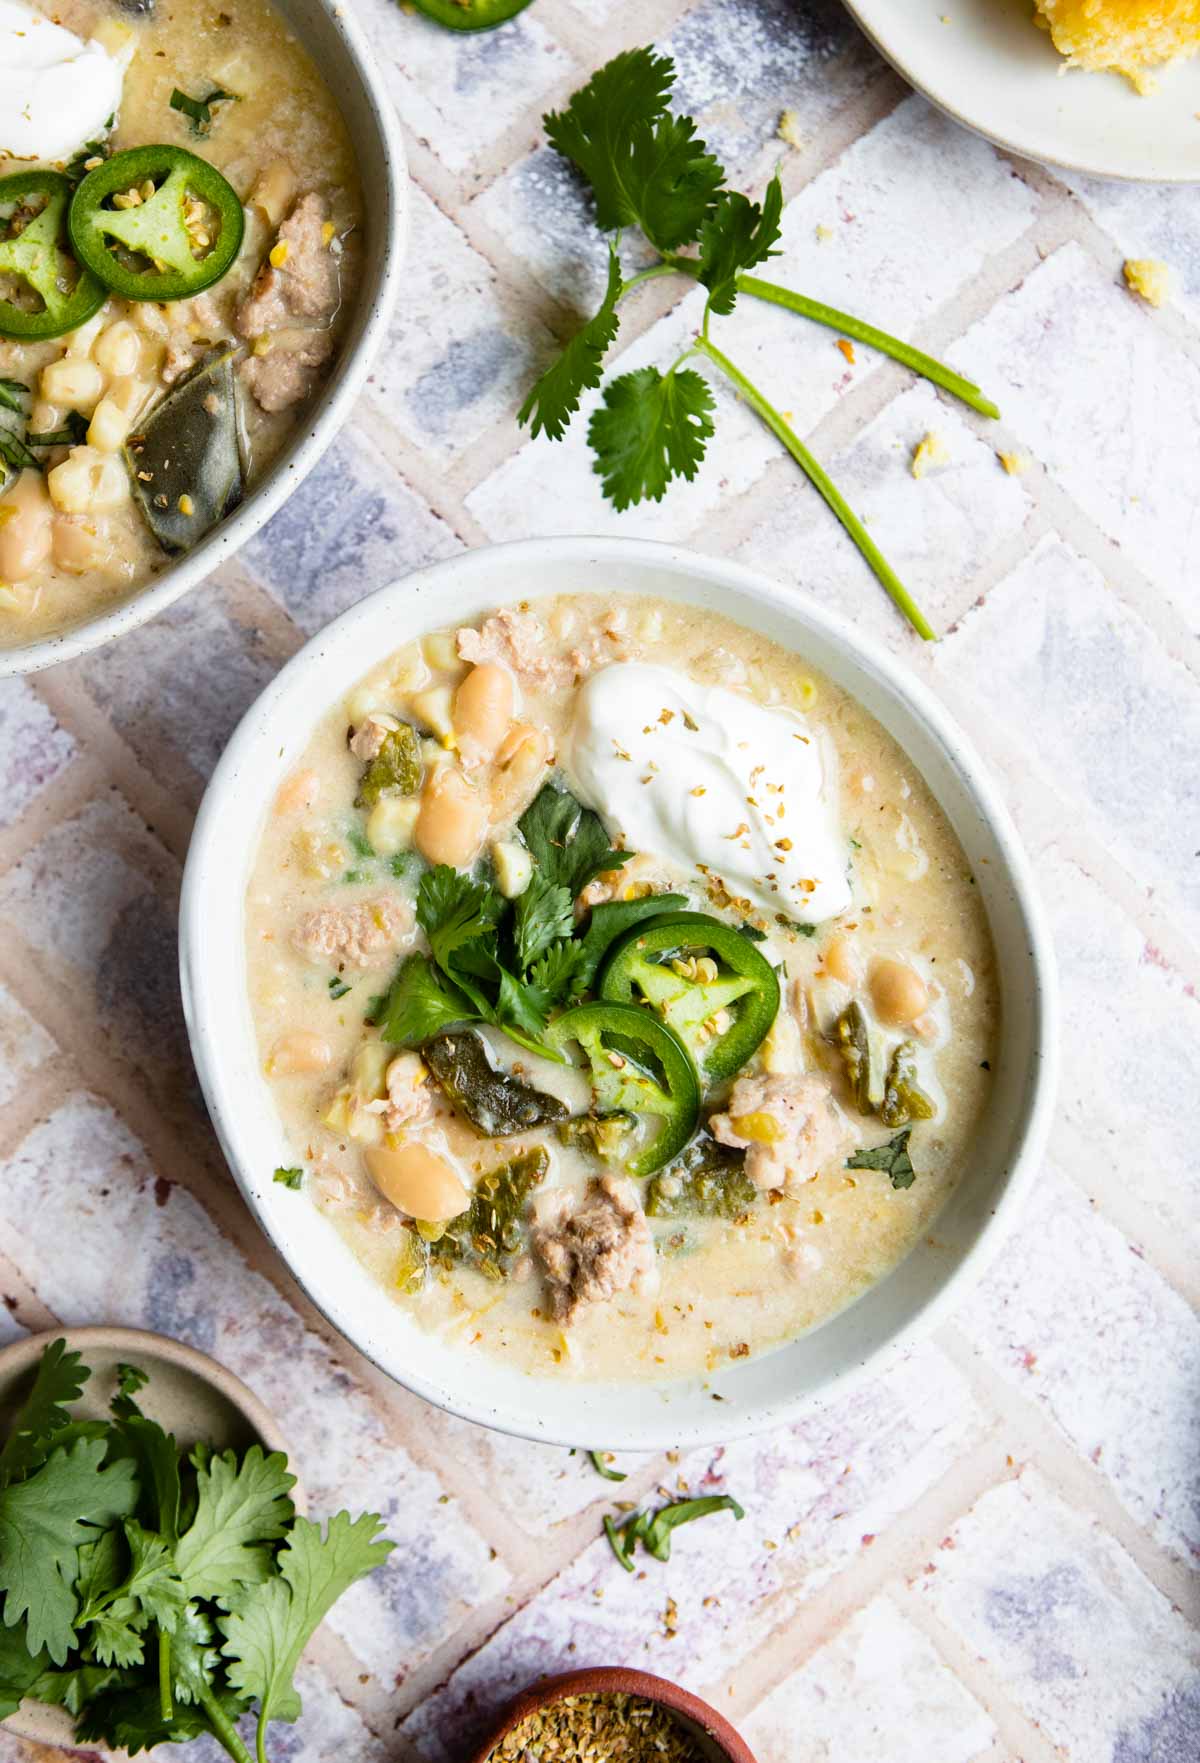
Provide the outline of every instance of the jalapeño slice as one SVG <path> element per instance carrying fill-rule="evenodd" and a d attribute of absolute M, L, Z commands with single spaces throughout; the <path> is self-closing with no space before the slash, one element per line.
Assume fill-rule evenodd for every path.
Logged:
<path fill-rule="evenodd" d="M 91 172 L 78 186 L 69 211 L 70 236 L 76 257 L 112 291 L 129 300 L 163 302 L 192 297 L 220 280 L 237 257 L 244 231 L 244 211 L 235 190 L 214 166 L 187 150 L 172 145 L 148 145 L 118 153 Z"/>
<path fill-rule="evenodd" d="M 735 928 L 705 913 L 678 912 L 659 915 L 633 928 L 612 947 L 599 973 L 598 992 L 603 999 L 626 1003 L 643 998 L 684 1043 L 707 1085 L 728 1079 L 747 1062 L 769 1030 L 779 1009 L 780 991 L 777 974 L 753 943 Z M 708 966 L 696 968 L 707 957 Z"/>
<path fill-rule="evenodd" d="M 628 1175 L 646 1177 L 676 1157 L 693 1135 L 698 1120 L 700 1093 L 696 1072 L 688 1052 L 675 1033 L 646 1010 L 631 1004 L 598 1001 L 577 1006 L 556 1019 L 546 1033 L 546 1039 L 558 1052 L 577 1041 L 588 1064 L 595 1095 L 604 1113 L 620 1112 L 657 1119 L 660 1124 L 651 1142 L 623 1165 Z"/>
<path fill-rule="evenodd" d="M 528 6 L 532 0 L 414 0 L 417 10 L 446 28 L 461 32 L 479 31 L 491 29 L 509 20 Z"/>
<path fill-rule="evenodd" d="M 94 315 L 108 295 L 104 284 L 70 254 L 66 221 L 73 190 L 68 178 L 54 171 L 29 170 L 0 179 L 0 290 L 13 281 L 12 298 L 0 297 L 0 336 L 31 341 L 51 339 L 76 329 Z"/>

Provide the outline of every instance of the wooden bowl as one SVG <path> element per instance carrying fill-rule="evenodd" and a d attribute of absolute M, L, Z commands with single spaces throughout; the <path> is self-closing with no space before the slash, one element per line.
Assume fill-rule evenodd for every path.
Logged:
<path fill-rule="evenodd" d="M 507 1708 L 482 1745 L 464 1763 L 486 1763 L 497 1745 L 519 1723 L 534 1712 L 571 1695 L 621 1693 L 651 1701 L 673 1712 L 684 1731 L 695 1739 L 703 1755 L 713 1763 L 756 1763 L 752 1752 L 728 1721 L 702 1699 L 668 1680 L 639 1670 L 613 1667 L 588 1669 L 547 1677 L 518 1695 Z"/>
<path fill-rule="evenodd" d="M 45 1348 L 54 1340 L 64 1339 L 69 1349 L 79 1351 L 92 1373 L 73 1412 L 77 1418 L 104 1418 L 116 1386 L 116 1368 L 120 1362 L 134 1363 L 147 1372 L 150 1381 L 137 1397 L 142 1410 L 186 1446 L 204 1439 L 218 1448 L 243 1450 L 258 1442 L 268 1451 L 288 1451 L 274 1416 L 242 1381 L 202 1352 L 158 1334 L 120 1327 L 95 1326 L 59 1329 L 29 1337 L 0 1350 L 0 1437 L 5 1436 Z M 42 1745 L 74 1746 L 74 1720 L 66 1710 L 27 1700 L 3 1724 L 3 1730 Z M 291 1495 L 298 1509 L 304 1509 L 299 1483 Z"/>

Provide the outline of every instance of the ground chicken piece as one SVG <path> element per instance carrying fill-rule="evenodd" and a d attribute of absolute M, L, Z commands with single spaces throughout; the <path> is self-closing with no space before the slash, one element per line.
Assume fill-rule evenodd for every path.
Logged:
<path fill-rule="evenodd" d="M 428 1083 L 428 1070 L 416 1053 L 408 1052 L 397 1056 L 388 1065 L 385 1078 L 387 1098 L 368 1104 L 368 1111 L 379 1113 L 384 1133 L 395 1134 L 406 1126 L 428 1117 L 433 1111 L 433 1094 Z"/>
<path fill-rule="evenodd" d="M 507 608 L 485 620 L 479 630 L 469 627 L 461 628 L 457 634 L 457 648 L 460 659 L 473 663 L 492 662 L 508 668 L 527 681 L 540 684 L 556 684 L 569 683 L 567 664 L 561 659 L 546 654 L 547 634 L 541 622 L 532 614 Z"/>
<path fill-rule="evenodd" d="M 759 1189 L 792 1191 L 817 1177 L 822 1165 L 840 1154 L 848 1139 L 847 1127 L 836 1109 L 828 1086 L 817 1077 L 798 1075 L 739 1077 L 730 1095 L 726 1110 L 710 1118 L 709 1130 L 721 1144 L 746 1149 L 745 1172 Z"/>
<path fill-rule="evenodd" d="M 298 318 L 328 324 L 340 302 L 338 264 L 326 238 L 327 215 L 323 201 L 314 191 L 301 197 L 279 229 L 275 243 L 237 314 L 236 327 L 240 336 L 251 338 L 286 327 Z"/>
<path fill-rule="evenodd" d="M 544 1271 L 556 1320 L 569 1327 L 583 1306 L 607 1300 L 622 1291 L 652 1289 L 657 1276 L 654 1243 L 633 1184 L 623 1177 L 608 1173 L 593 1182 L 585 1199 L 573 1211 L 569 1194 L 558 1192 L 546 1195 L 532 1238 L 533 1251 Z"/>
<path fill-rule="evenodd" d="M 168 338 L 165 355 L 161 370 L 161 378 L 165 384 L 172 385 L 181 378 L 195 366 L 197 358 L 195 341 L 186 330 L 172 330 Z"/>
<path fill-rule="evenodd" d="M 241 376 L 261 408 L 269 413 L 281 411 L 309 397 L 315 386 L 319 373 L 332 354 L 333 340 L 328 331 L 313 330 L 287 333 L 274 339 L 272 347 L 263 355 L 252 354 L 240 365 Z"/>
<path fill-rule="evenodd" d="M 396 947 L 411 926 L 410 909 L 392 896 L 386 896 L 345 907 L 323 907 L 307 915 L 297 927 L 292 940 L 297 950 L 311 961 L 332 964 L 342 963 L 361 968 L 377 965 Z"/>
<path fill-rule="evenodd" d="M 365 763 L 369 763 L 377 757 L 389 732 L 399 726 L 394 718 L 382 718 L 369 713 L 362 723 L 355 728 L 349 740 L 350 752 Z"/>

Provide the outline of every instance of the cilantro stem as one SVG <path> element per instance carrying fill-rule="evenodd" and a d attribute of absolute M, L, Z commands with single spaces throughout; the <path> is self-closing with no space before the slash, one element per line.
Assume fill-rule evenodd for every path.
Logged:
<path fill-rule="evenodd" d="M 171 1636 L 167 1629 L 159 1629 L 158 1662 L 160 1709 L 163 1723 L 169 1725 L 174 1721 L 174 1713 L 170 1666 Z"/>
<path fill-rule="evenodd" d="M 779 305 L 877 349 L 904 364 L 915 372 L 950 392 L 979 413 L 990 418 L 999 419 L 999 408 L 982 393 L 979 387 L 936 359 L 868 323 L 842 311 L 778 285 L 741 272 L 736 278 L 738 290 L 759 299 Z"/>
<path fill-rule="evenodd" d="M 208 1687 L 201 1684 L 198 1689 L 198 1698 L 215 1736 L 236 1763 L 253 1763 L 251 1756 L 232 1722 Z M 265 1763 L 262 1757 L 260 1728 L 260 1759 Z"/>
<path fill-rule="evenodd" d="M 672 262 L 665 261 L 641 270 L 622 283 L 617 296 L 618 302 L 643 283 L 675 272 L 677 266 Z"/>
<path fill-rule="evenodd" d="M 937 641 L 936 634 L 864 526 L 823 468 L 799 439 L 785 420 L 736 366 L 706 336 L 700 335 L 695 344 L 696 351 L 706 356 L 727 377 L 803 470 L 843 526 L 886 591 L 920 636 L 926 641 Z"/>
<path fill-rule="evenodd" d="M 1000 411 L 978 386 L 935 358 L 865 321 L 843 311 L 779 285 L 746 273 L 739 273 L 735 279 L 738 292 L 778 305 L 887 354 L 923 377 L 947 390 L 977 412 L 989 418 L 999 419 Z M 673 253 L 667 261 L 670 267 L 695 277 L 699 274 L 699 260 Z"/>

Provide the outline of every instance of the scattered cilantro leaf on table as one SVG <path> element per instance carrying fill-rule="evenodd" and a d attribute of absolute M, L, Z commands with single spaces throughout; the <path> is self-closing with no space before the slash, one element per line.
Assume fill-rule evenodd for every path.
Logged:
<path fill-rule="evenodd" d="M 601 382 L 604 356 L 618 335 L 619 323 L 616 307 L 623 286 L 621 266 L 616 250 L 610 244 L 607 293 L 598 311 L 569 342 L 531 390 L 518 414 L 520 424 L 530 423 L 533 436 L 544 431 L 552 440 L 561 439 L 586 390 L 597 388 Z"/>
<path fill-rule="evenodd" d="M 644 500 L 660 501 L 674 477 L 692 481 L 705 455 L 707 443 L 715 431 L 712 415 L 716 402 L 704 378 L 693 370 L 674 367 L 665 374 L 649 365 L 612 380 L 589 423 L 588 436 L 606 496 L 620 512 Z"/>

